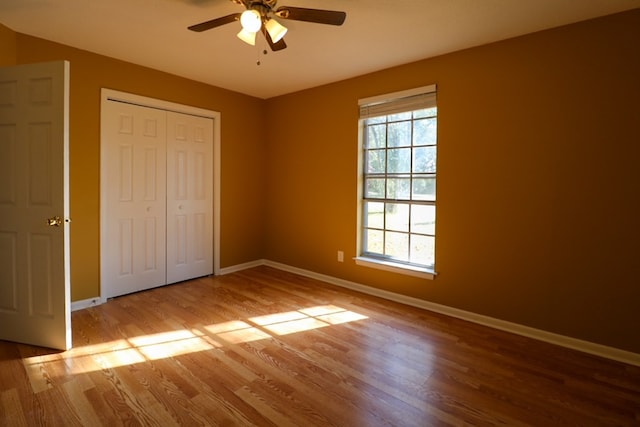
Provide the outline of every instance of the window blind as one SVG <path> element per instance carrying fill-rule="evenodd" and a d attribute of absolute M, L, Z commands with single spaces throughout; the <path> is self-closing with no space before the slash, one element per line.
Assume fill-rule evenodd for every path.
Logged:
<path fill-rule="evenodd" d="M 360 119 L 365 119 L 416 110 L 435 107 L 436 105 L 436 96 L 435 85 L 403 92 L 399 92 L 381 97 L 375 97 L 363 99 L 359 101 L 360 114 L 359 115 Z"/>

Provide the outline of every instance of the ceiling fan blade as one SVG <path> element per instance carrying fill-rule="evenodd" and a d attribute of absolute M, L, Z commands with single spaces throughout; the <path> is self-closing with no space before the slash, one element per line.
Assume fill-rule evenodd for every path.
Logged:
<path fill-rule="evenodd" d="M 241 13 L 235 13 L 226 16 L 207 21 L 187 27 L 190 31 L 200 32 L 215 28 L 238 20 L 240 19 Z"/>
<path fill-rule="evenodd" d="M 284 6 L 279 8 L 275 11 L 275 15 L 281 18 L 302 21 L 339 26 L 343 24 L 346 18 L 346 12 L 337 11 L 314 9 Z"/>
<path fill-rule="evenodd" d="M 285 39 L 280 39 L 278 42 L 274 43 L 270 35 L 263 25 L 262 28 L 262 32 L 268 43 L 272 51 L 279 51 L 285 49 L 287 46 L 284 40 Z"/>

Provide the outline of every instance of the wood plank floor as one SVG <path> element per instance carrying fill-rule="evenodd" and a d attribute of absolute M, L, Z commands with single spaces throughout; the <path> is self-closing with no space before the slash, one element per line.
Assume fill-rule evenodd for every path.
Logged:
<path fill-rule="evenodd" d="M 176 425 L 263 426 L 400 426 L 517 425 L 640 426 L 640 368 L 618 363 L 339 288 L 265 266 L 224 276 L 204 278 L 110 300 L 100 306 L 72 313 L 74 349 L 63 353 L 0 341 L 0 425 L 21 426 L 172 426 Z"/>

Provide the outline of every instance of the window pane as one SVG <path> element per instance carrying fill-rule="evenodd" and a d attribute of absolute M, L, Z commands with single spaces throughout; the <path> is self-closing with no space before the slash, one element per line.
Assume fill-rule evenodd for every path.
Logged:
<path fill-rule="evenodd" d="M 435 206 L 427 205 L 413 205 L 411 208 L 411 232 L 414 233 L 435 235 L 435 217 L 436 211 Z"/>
<path fill-rule="evenodd" d="M 372 228 L 384 228 L 384 203 L 378 202 L 365 202 L 365 227 Z"/>
<path fill-rule="evenodd" d="M 408 234 L 393 232 L 385 232 L 385 254 L 396 259 L 405 261 L 409 260 L 408 256 L 409 248 L 409 238 Z"/>
<path fill-rule="evenodd" d="M 429 146 L 427 147 L 418 147 L 413 149 L 414 158 L 413 161 L 413 173 L 436 173 L 436 146 Z"/>
<path fill-rule="evenodd" d="M 406 121 L 404 122 L 392 123 L 388 125 L 388 131 L 389 135 L 388 146 L 390 147 L 411 146 L 411 121 Z"/>
<path fill-rule="evenodd" d="M 367 229 L 366 234 L 365 251 L 370 253 L 379 254 L 381 255 L 385 253 L 383 251 L 384 247 L 383 232 L 384 231 Z"/>
<path fill-rule="evenodd" d="M 435 259 L 435 238 L 430 236 L 411 235 L 411 252 L 409 261 L 413 263 L 429 266 L 433 266 Z"/>
<path fill-rule="evenodd" d="M 409 232 L 409 204 L 386 203 L 386 229 L 391 230 Z"/>
<path fill-rule="evenodd" d="M 430 108 L 419 110 L 414 111 L 414 113 L 413 117 L 416 118 L 433 117 L 437 115 L 437 107 L 434 107 Z"/>
<path fill-rule="evenodd" d="M 394 114 L 392 114 L 388 116 L 388 121 L 410 120 L 412 115 L 411 111 L 407 112 L 400 113 Z"/>
<path fill-rule="evenodd" d="M 409 178 L 387 178 L 387 199 L 404 200 L 409 200 L 410 192 L 410 182 L 411 182 Z"/>
<path fill-rule="evenodd" d="M 385 198 L 385 178 L 367 178 L 365 184 L 365 198 Z"/>
<path fill-rule="evenodd" d="M 386 150 L 366 150 L 366 161 L 367 165 L 366 167 L 367 173 L 385 173 L 386 154 Z"/>
<path fill-rule="evenodd" d="M 437 119 L 433 118 L 429 119 L 414 120 L 413 145 L 435 145 L 437 141 Z"/>
<path fill-rule="evenodd" d="M 386 128 L 386 124 L 381 125 L 367 126 L 367 135 L 366 148 L 385 148 Z"/>
<path fill-rule="evenodd" d="M 387 150 L 388 155 L 387 173 L 409 173 L 411 170 L 411 148 L 403 148 L 399 149 L 391 149 Z"/>
<path fill-rule="evenodd" d="M 366 123 L 367 125 L 372 124 L 385 123 L 386 121 L 386 116 L 378 116 L 380 117 L 375 117 L 367 119 L 366 118 Z"/>
<path fill-rule="evenodd" d="M 434 177 L 428 178 L 414 178 L 413 183 L 413 187 L 412 196 L 413 200 L 435 201 L 435 185 L 436 181 Z"/>

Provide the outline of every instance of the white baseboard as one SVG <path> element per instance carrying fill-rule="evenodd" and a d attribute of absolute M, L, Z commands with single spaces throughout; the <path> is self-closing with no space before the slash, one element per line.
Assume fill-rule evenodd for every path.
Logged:
<path fill-rule="evenodd" d="M 93 298 L 71 302 L 71 312 L 76 311 L 99 305 L 103 304 L 105 302 L 102 297 L 95 297 Z M 259 260 L 220 269 L 218 275 L 223 275 L 263 265 L 265 265 L 265 260 Z"/>
<path fill-rule="evenodd" d="M 326 282 L 338 286 L 396 302 L 457 318 L 545 342 L 576 350 L 640 367 L 640 354 L 635 353 L 554 333 L 514 323 L 471 312 L 384 290 L 295 267 L 267 260 L 259 260 L 223 269 L 225 274 L 263 265 Z"/>
<path fill-rule="evenodd" d="M 76 311 L 103 304 L 104 302 L 102 298 L 100 297 L 96 297 L 92 298 L 78 301 L 75 301 L 71 303 L 71 312 Z"/>
<path fill-rule="evenodd" d="M 258 267 L 256 266 L 266 265 L 266 260 L 256 260 L 258 261 L 253 261 L 229 267 L 221 268 L 218 275 L 224 275 L 239 271 L 245 270 L 251 268 Z"/>

